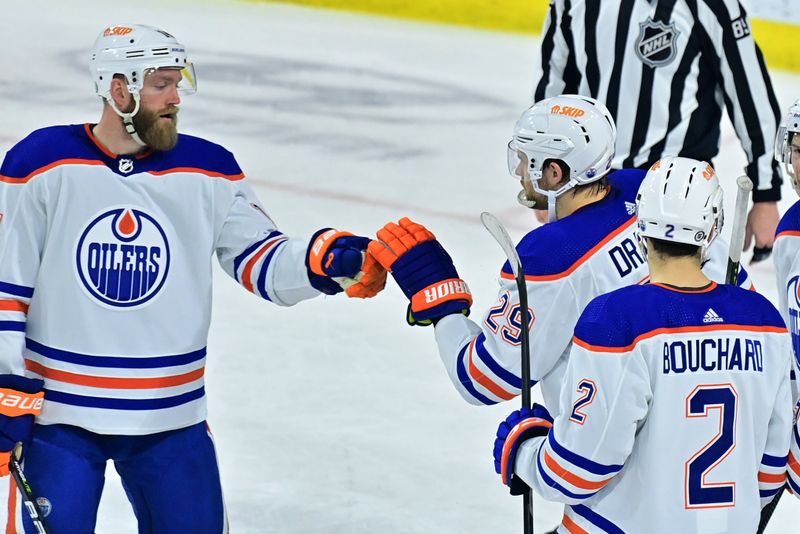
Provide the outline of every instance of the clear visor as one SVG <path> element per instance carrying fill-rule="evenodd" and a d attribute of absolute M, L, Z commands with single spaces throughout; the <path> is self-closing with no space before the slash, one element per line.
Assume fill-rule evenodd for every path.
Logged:
<path fill-rule="evenodd" d="M 776 161 L 787 164 L 790 163 L 790 149 L 788 141 L 788 133 L 786 125 L 780 126 L 776 135 L 774 150 L 774 157 Z"/>
<path fill-rule="evenodd" d="M 149 96 L 158 95 L 175 90 L 182 95 L 187 95 L 194 94 L 197 89 L 196 77 L 194 67 L 192 63 L 186 63 L 182 68 L 174 67 L 152 67 L 144 70 L 144 79 L 140 85 L 139 94 Z"/>
<path fill-rule="evenodd" d="M 523 151 L 517 149 L 515 141 L 512 139 L 507 146 L 507 162 L 509 174 L 517 180 L 529 179 L 530 177 L 529 172 L 526 172 L 528 168 L 528 158 Z"/>

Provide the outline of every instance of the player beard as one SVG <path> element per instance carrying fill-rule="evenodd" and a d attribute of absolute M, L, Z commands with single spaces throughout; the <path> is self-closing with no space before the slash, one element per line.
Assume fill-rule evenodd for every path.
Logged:
<path fill-rule="evenodd" d="M 149 147 L 155 150 L 162 151 L 168 151 L 174 148 L 178 140 L 177 122 L 178 108 L 171 108 L 165 111 L 156 112 L 145 109 L 141 109 L 132 119 L 136 131 L 144 143 Z M 169 115 L 171 119 L 164 119 L 164 115 Z"/>

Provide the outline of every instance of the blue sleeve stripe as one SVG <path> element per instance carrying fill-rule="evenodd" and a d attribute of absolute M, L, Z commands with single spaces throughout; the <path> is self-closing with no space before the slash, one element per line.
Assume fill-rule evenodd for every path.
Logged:
<path fill-rule="evenodd" d="M 0 281 L 0 292 L 6 293 L 12 295 L 27 298 L 31 298 L 34 292 L 34 288 L 25 286 L 18 285 Z"/>
<path fill-rule="evenodd" d="M 499 365 L 493 358 L 484 345 L 486 338 L 483 332 L 477 338 L 475 346 L 478 357 L 485 366 L 496 376 L 515 389 L 521 390 L 521 378 L 510 372 Z M 534 380 L 531 385 L 536 383 Z"/>
<path fill-rule="evenodd" d="M 460 351 L 456 363 L 457 375 L 460 382 L 470 395 L 482 403 L 488 405 L 493 405 L 498 403 L 490 399 L 483 395 L 475 388 L 467 374 L 464 364 L 464 358 L 466 351 L 469 346 L 468 342 Z"/>
<path fill-rule="evenodd" d="M 622 469 L 623 465 L 604 465 L 585 458 L 572 452 L 565 448 L 557 442 L 554 436 L 554 432 L 549 432 L 548 437 L 548 441 L 553 451 L 562 458 L 588 472 L 598 476 L 605 476 L 616 473 Z"/>
<path fill-rule="evenodd" d="M 796 496 L 800 496 L 800 485 L 797 484 L 791 476 L 789 476 L 787 480 L 788 483 L 792 490 L 795 494 Z"/>
<path fill-rule="evenodd" d="M 84 396 L 49 389 L 45 389 L 45 402 L 55 402 L 75 406 L 119 410 L 155 410 L 176 407 L 204 397 L 204 387 L 199 388 L 176 396 L 150 399 L 126 399 Z"/>
<path fill-rule="evenodd" d="M 257 282 L 258 291 L 262 298 L 268 301 L 272 301 L 266 287 L 266 277 L 270 263 L 273 257 L 286 241 L 285 239 L 283 242 L 277 243 L 267 255 L 261 266 Z"/>
<path fill-rule="evenodd" d="M 569 498 L 583 500 L 591 497 L 595 495 L 596 491 L 584 494 L 577 494 L 570 491 L 561 485 L 548 475 L 541 462 L 541 457 L 542 447 L 540 447 L 536 457 L 537 459 L 537 469 L 542 479 L 547 486 L 557 490 Z"/>
<path fill-rule="evenodd" d="M 241 282 L 238 271 L 241 264 L 246 258 L 256 250 L 265 242 L 271 238 L 283 234 L 278 231 L 272 231 L 264 238 L 256 242 L 248 247 L 234 259 L 233 268 L 235 279 L 239 282 Z"/>
<path fill-rule="evenodd" d="M 773 497 L 776 494 L 783 489 L 783 486 L 779 486 L 779 487 L 771 489 L 765 490 L 759 490 L 760 497 L 763 498 Z"/>
<path fill-rule="evenodd" d="M 0 321 L 0 331 L 8 331 L 25 332 L 26 322 L 22 321 Z"/>
<path fill-rule="evenodd" d="M 782 468 L 786 466 L 788 459 L 788 455 L 782 457 L 772 456 L 764 453 L 761 460 L 761 464 L 766 466 L 778 468 Z"/>
<path fill-rule="evenodd" d="M 206 346 L 198 350 L 183 354 L 162 356 L 145 356 L 135 357 L 101 356 L 82 354 L 54 348 L 46 346 L 26 337 L 26 348 L 47 358 L 74 364 L 95 367 L 121 368 L 132 369 L 148 369 L 169 367 L 189 364 L 203 359 L 206 355 Z"/>
<path fill-rule="evenodd" d="M 625 532 L 620 528 L 607 519 L 601 516 L 586 506 L 584 505 L 572 505 L 570 507 L 574 512 L 582 517 L 592 524 L 608 534 L 625 534 Z"/>

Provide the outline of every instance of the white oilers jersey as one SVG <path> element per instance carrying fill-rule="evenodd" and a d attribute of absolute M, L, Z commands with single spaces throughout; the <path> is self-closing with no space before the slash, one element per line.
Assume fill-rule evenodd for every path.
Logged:
<path fill-rule="evenodd" d="M 254 294 L 281 305 L 290 305 L 319 293 L 309 285 L 304 262 L 306 242 L 284 237 L 260 206 L 231 153 L 216 144 L 182 134 L 175 149 L 132 157 L 113 155 L 96 141 L 88 124 L 48 128 L 35 132 L 8 152 L 0 172 L 0 211 L 5 212 L 0 228 L 0 372 L 45 378 L 45 403 L 37 423 L 74 425 L 105 434 L 145 434 L 184 427 L 205 420 L 204 372 L 212 286 L 212 255 L 216 254 L 224 270 Z"/>
<path fill-rule="evenodd" d="M 791 334 L 792 338 L 796 369 L 800 364 L 800 202 L 796 202 L 783 216 L 776 231 L 773 255 L 776 277 L 780 310 Z M 799 388 L 795 379 L 795 402 L 800 396 Z"/>
<path fill-rule="evenodd" d="M 584 207 L 567 217 L 536 229 L 525 236 L 517 246 L 526 276 L 531 322 L 531 378 L 541 383 L 546 406 L 557 411 L 561 383 L 575 325 L 581 312 L 593 298 L 624 286 L 645 283 L 648 279 L 646 260 L 639 248 L 636 235 L 635 198 L 646 171 L 633 169 L 614 172 L 609 177 L 610 190 L 604 199 Z M 461 315 L 449 315 L 436 324 L 436 337 L 440 354 L 450 377 L 460 394 L 471 404 L 492 404 L 511 399 L 520 394 L 521 379 L 520 358 L 521 328 L 519 296 L 510 266 L 507 262 L 502 268 L 498 301 L 485 315 L 480 326 Z M 724 283 L 729 247 L 718 237 L 709 248 L 710 259 L 703 268 L 706 275 L 713 280 Z M 741 287 L 751 288 L 752 284 L 743 268 L 738 276 Z"/>
<path fill-rule="evenodd" d="M 523 442 L 518 455 L 514 471 L 545 498 L 568 504 L 559 532 L 654 534 L 754 533 L 759 522 L 761 509 L 786 483 L 786 464 L 792 420 L 790 339 L 779 313 L 762 295 L 735 287 L 712 283 L 703 289 L 683 290 L 657 284 L 626 287 L 593 300 L 580 317 L 566 371 L 559 412 L 548 435 Z"/>

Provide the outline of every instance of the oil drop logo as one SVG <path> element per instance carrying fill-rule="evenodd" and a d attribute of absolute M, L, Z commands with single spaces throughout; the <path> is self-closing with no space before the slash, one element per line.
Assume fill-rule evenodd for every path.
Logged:
<path fill-rule="evenodd" d="M 104 306 L 119 309 L 134 309 L 144 305 L 160 292 L 166 279 L 170 263 L 170 250 L 166 234 L 157 219 L 142 209 L 130 207 L 118 207 L 103 212 L 93 218 L 82 232 L 76 246 L 76 274 L 83 288 L 92 299 Z"/>

